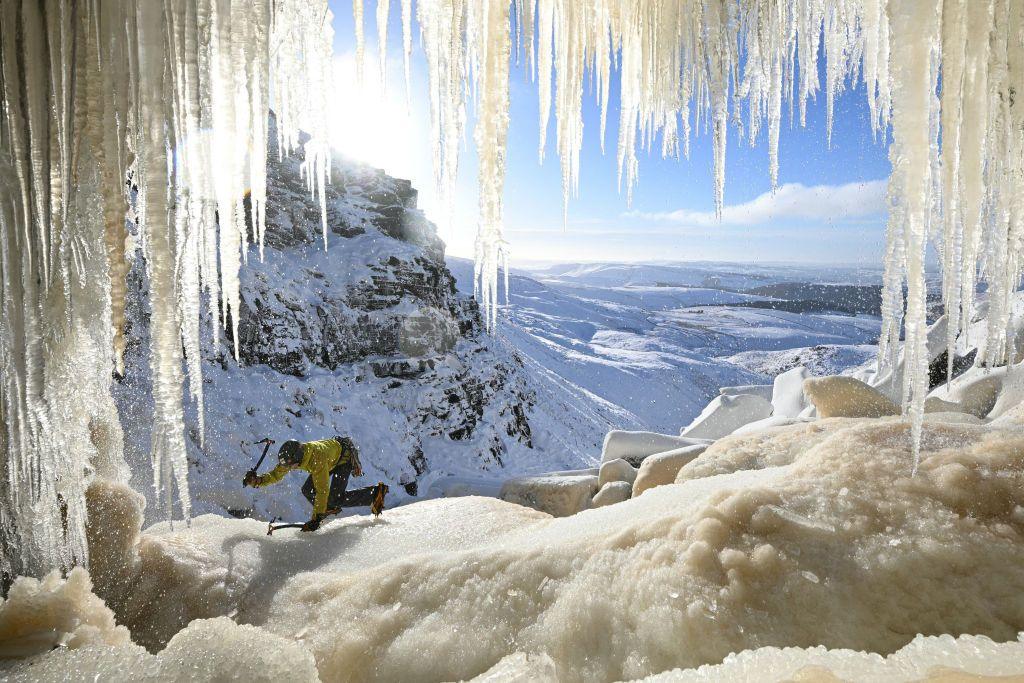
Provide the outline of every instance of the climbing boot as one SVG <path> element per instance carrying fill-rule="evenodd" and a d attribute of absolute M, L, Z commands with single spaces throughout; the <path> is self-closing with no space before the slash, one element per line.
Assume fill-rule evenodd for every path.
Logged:
<path fill-rule="evenodd" d="M 374 496 L 370 508 L 373 515 L 378 518 L 383 511 L 385 503 L 385 497 L 388 492 L 389 488 L 387 485 L 382 482 L 378 482 L 374 492 Z"/>

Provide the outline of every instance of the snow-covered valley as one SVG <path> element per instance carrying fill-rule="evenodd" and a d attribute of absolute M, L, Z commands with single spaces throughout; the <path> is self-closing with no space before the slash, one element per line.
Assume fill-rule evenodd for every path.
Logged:
<path fill-rule="evenodd" d="M 618 428 L 673 432 L 688 424 L 723 386 L 770 383 L 775 375 L 803 363 L 819 374 L 834 374 L 864 362 L 876 354 L 880 320 L 877 314 L 805 313 L 746 306 L 784 305 L 792 300 L 745 293 L 767 285 L 802 283 L 856 286 L 859 290 L 872 291 L 882 277 L 878 271 L 840 267 L 770 266 L 747 264 L 700 263 L 696 264 L 593 264 L 552 266 L 514 271 L 510 278 L 510 302 L 497 335 L 518 351 L 537 373 L 556 377 L 583 390 L 586 395 L 614 407 Z M 472 293 L 472 264 L 465 260 L 449 259 L 449 266 L 464 291 Z"/>

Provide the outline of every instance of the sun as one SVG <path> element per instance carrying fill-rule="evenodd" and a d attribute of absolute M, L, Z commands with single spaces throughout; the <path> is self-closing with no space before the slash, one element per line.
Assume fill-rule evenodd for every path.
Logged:
<path fill-rule="evenodd" d="M 335 58 L 331 98 L 329 131 L 332 148 L 343 156 L 383 169 L 390 175 L 409 179 L 419 174 L 418 147 L 428 140 L 426 127 L 405 100 L 404 85 L 400 79 L 391 80 L 386 89 L 382 88 L 376 62 L 368 58 L 362 83 L 357 77 L 355 56 L 350 52 Z"/>

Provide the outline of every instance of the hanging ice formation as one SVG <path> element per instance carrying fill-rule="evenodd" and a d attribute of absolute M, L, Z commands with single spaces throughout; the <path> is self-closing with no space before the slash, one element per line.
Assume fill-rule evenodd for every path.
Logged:
<path fill-rule="evenodd" d="M 924 257 L 929 239 L 938 249 L 943 265 L 943 295 L 954 324 L 948 326 L 951 345 L 968 323 L 979 276 L 989 283 L 989 342 L 981 353 L 984 361 L 999 364 L 1007 354 L 1011 294 L 1021 281 L 1024 207 L 1024 0 L 508 0 L 501 2 L 458 0 L 418 0 L 418 14 L 429 72 L 437 179 L 443 196 L 452 197 L 466 94 L 472 90 L 477 107 L 476 142 L 480 160 L 480 214 L 477 244 L 477 287 L 488 322 L 494 324 L 501 235 L 501 197 L 505 137 L 502 107 L 507 107 L 508 38 L 496 38 L 500 28 L 512 35 L 509 5 L 515 10 L 515 37 L 523 43 L 540 92 L 540 151 L 543 156 L 553 91 L 557 151 L 561 159 L 565 202 L 577 191 L 583 131 L 582 98 L 584 82 L 591 78 L 600 107 L 600 137 L 603 146 L 612 68 L 619 68 L 619 133 L 616 156 L 620 181 L 629 197 L 638 178 L 638 150 L 651 148 L 659 136 L 662 155 L 687 154 L 691 129 L 710 129 L 713 145 L 716 211 L 723 209 L 727 129 L 731 121 L 754 141 L 767 126 L 770 182 L 777 185 L 779 133 L 786 101 L 791 119 L 796 108 L 803 125 L 808 100 L 824 89 L 829 138 L 836 95 L 849 83 L 864 82 L 873 128 L 880 139 L 893 135 L 881 362 L 891 362 L 905 329 L 905 368 L 902 391 L 918 442 L 926 388 Z M 818 69 L 820 54 L 825 58 L 823 84 Z M 410 32 L 408 16 L 403 15 L 404 33 Z M 503 64 L 489 61 L 499 51 Z"/>
<path fill-rule="evenodd" d="M 155 408 L 152 449 L 154 485 L 169 517 L 175 488 L 182 516 L 190 514 L 182 405 L 186 368 L 191 399 L 202 404 L 200 306 L 205 295 L 215 338 L 218 320 L 230 325 L 237 354 L 238 272 L 249 238 L 263 242 L 268 108 L 275 101 L 281 150 L 298 147 L 300 127 L 312 135 L 304 145 L 306 177 L 321 199 L 329 162 L 325 123 L 332 36 L 326 0 L 3 0 L 0 4 L 0 358 L 0 573 L 33 574 L 86 561 L 84 491 L 92 476 L 125 479 L 121 430 L 108 387 L 113 370 L 122 371 L 126 252 L 127 177 L 139 189 L 134 207 L 149 280 Z"/>

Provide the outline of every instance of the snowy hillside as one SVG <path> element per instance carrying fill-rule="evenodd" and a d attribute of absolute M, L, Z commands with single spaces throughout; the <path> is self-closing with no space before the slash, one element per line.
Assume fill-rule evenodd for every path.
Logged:
<path fill-rule="evenodd" d="M 880 322 L 878 315 L 776 310 L 763 306 L 788 304 L 794 300 L 747 293 L 743 290 L 788 283 L 836 285 L 877 292 L 881 273 L 867 268 L 699 264 L 588 264 L 549 266 L 514 271 L 510 281 L 510 303 L 497 334 L 514 347 L 534 373 L 555 378 L 616 409 L 619 428 L 675 433 L 691 421 L 722 386 L 770 383 L 775 375 L 802 363 L 819 374 L 835 374 L 875 356 Z M 450 257 L 447 262 L 461 289 L 472 293 L 472 263 Z"/>

